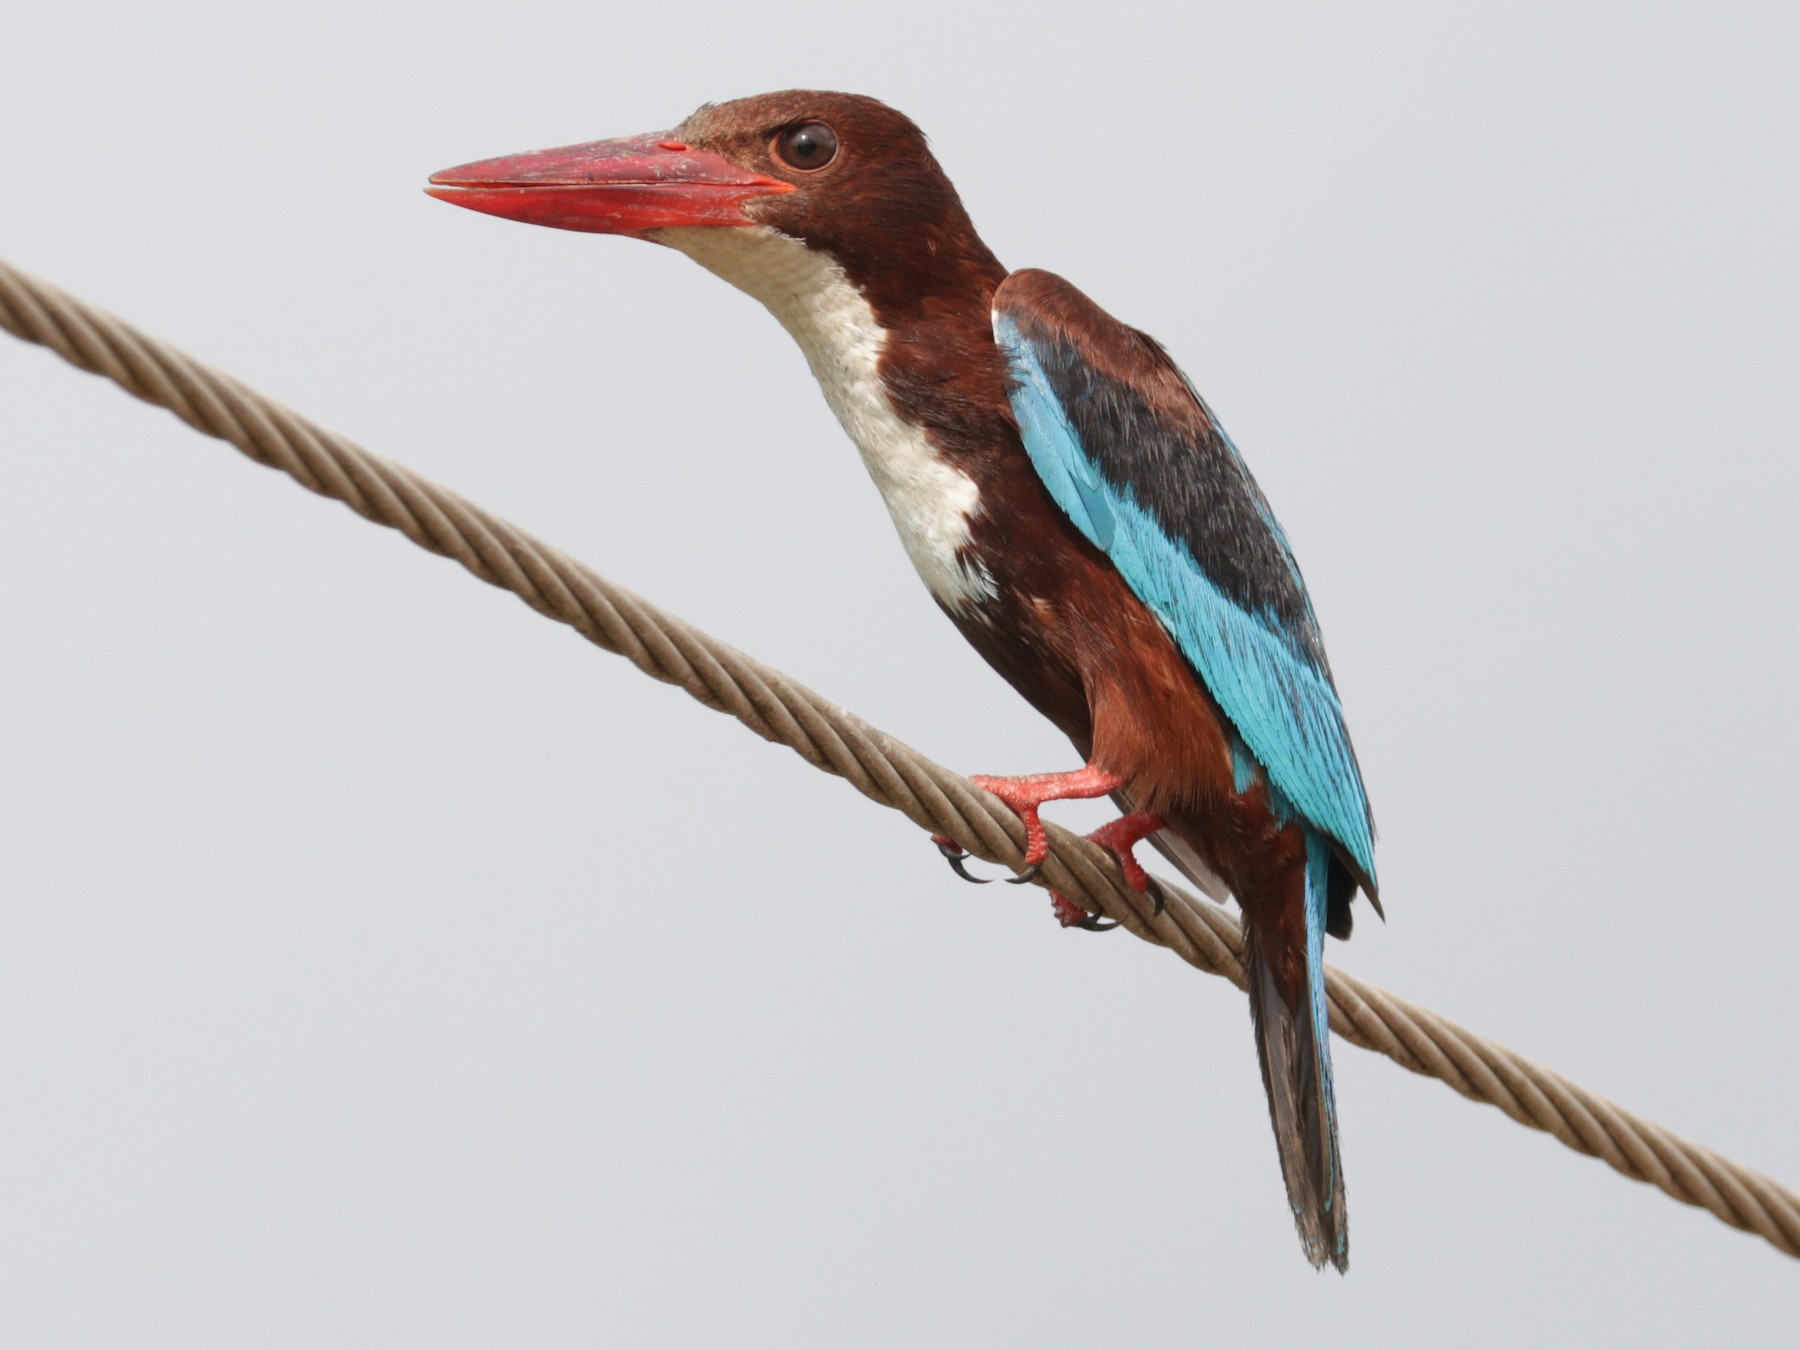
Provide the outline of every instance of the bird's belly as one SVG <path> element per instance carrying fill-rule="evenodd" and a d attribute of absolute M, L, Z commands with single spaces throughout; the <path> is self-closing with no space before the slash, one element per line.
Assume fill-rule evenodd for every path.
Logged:
<path fill-rule="evenodd" d="M 1021 697 L 1069 738 L 1085 761 L 1090 756 L 1093 740 L 1093 724 L 1087 688 L 1064 643 L 1058 641 L 1058 624 L 1044 622 L 1043 601 L 1002 589 L 976 607 L 961 609 L 943 606 L 966 640 Z"/>
<path fill-rule="evenodd" d="M 965 617 L 952 613 L 968 640 L 1029 702 L 1070 737 L 1085 758 L 1129 780 L 1132 801 L 1148 809 L 1211 809 L 1233 794 L 1232 764 L 1224 723 L 1215 703 L 1166 630 L 1109 563 L 1062 519 L 1041 519 L 1022 529 L 1016 515 L 1004 549 L 980 547 L 1000 532 L 982 516 L 975 521 L 976 543 L 995 592 Z"/>

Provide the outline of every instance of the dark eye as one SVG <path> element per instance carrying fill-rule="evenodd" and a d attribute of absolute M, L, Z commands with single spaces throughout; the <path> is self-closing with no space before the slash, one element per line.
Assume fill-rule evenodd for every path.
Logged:
<path fill-rule="evenodd" d="M 831 128 L 823 123 L 811 122 L 788 130 L 779 137 L 775 147 L 778 158 L 791 167 L 803 171 L 819 170 L 830 164 L 835 157 L 838 147 L 837 137 Z"/>

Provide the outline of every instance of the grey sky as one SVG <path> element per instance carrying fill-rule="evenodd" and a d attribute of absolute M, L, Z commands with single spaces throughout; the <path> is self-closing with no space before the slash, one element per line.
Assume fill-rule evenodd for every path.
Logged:
<path fill-rule="evenodd" d="M 917 118 L 1003 261 L 1052 268 L 1167 344 L 1233 432 L 1292 537 L 1319 611 L 1379 819 L 1386 926 L 1369 921 L 1333 958 L 1787 1182 L 1800 1184 L 1800 903 L 1793 878 L 1800 477 L 1794 454 L 1800 24 L 1791 5 L 749 7 L 699 1 L 671 12 L 590 4 L 43 5 L 9 18 L 0 105 L 0 252 L 471 496 L 967 772 L 1068 768 L 1070 748 L 991 675 L 932 606 L 795 349 L 760 308 L 669 251 L 485 220 L 423 197 L 428 172 L 485 155 L 670 126 L 700 101 L 797 85 L 861 90 Z M 916 829 L 460 573 L 31 348 L 0 341 L 0 608 L 8 637 L 0 738 L 0 1344 L 141 1346 L 1236 1345 L 1791 1345 L 1800 1266 L 1376 1057 L 1339 1048 L 1339 1098 L 1354 1240 L 1348 1279 L 1310 1272 L 1286 1214 L 1241 994 L 1136 941 L 1059 931 L 1041 894 L 960 886 Z"/>

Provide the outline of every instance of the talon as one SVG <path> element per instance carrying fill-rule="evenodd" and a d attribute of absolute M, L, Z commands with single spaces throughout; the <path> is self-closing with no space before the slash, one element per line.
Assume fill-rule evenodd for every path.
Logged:
<path fill-rule="evenodd" d="M 951 858 L 949 862 L 951 869 L 958 877 L 971 884 L 988 884 L 993 878 L 980 877 L 976 876 L 967 870 L 962 858 Z"/>
<path fill-rule="evenodd" d="M 1117 922 L 1108 920 L 1092 915 L 1057 892 L 1051 892 L 1053 914 L 1064 928 L 1079 928 L 1095 932 L 1109 931 L 1119 926 Z"/>
<path fill-rule="evenodd" d="M 965 861 L 970 855 L 953 840 L 944 835 L 932 835 L 932 841 L 957 875 L 964 880 L 972 884 L 988 884 L 991 878 L 978 877 L 969 872 L 964 865 Z"/>
<path fill-rule="evenodd" d="M 1024 869 L 1012 876 L 1007 878 L 1008 883 L 1016 885 L 1028 884 L 1036 880 L 1042 870 L 1045 859 L 1040 858 L 1036 861 L 1029 863 Z"/>

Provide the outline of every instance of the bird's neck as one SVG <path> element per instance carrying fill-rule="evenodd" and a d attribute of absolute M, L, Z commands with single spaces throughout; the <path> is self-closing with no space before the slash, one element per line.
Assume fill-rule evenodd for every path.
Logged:
<path fill-rule="evenodd" d="M 900 268 L 864 269 L 860 282 L 835 256 L 767 227 L 702 228 L 661 230 L 656 236 L 762 302 L 798 342 L 831 408 L 861 453 L 921 577 L 942 604 L 963 611 L 993 595 L 993 580 L 968 552 L 971 520 L 980 508 L 980 481 L 1005 440 L 1015 440 L 1006 408 L 1004 365 L 991 336 L 989 305 L 1004 270 L 978 241 L 948 256 L 939 255 L 925 273 Z"/>

